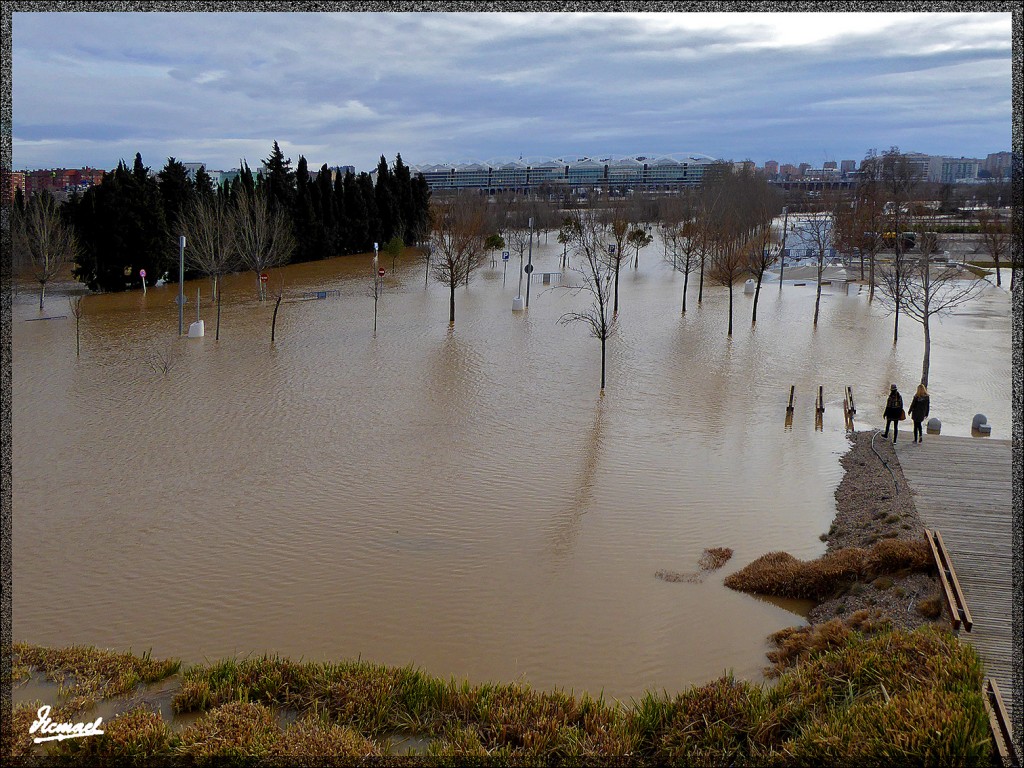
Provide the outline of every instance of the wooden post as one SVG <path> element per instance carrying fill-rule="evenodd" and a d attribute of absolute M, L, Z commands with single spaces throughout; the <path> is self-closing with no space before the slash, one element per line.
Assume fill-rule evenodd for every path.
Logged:
<path fill-rule="evenodd" d="M 792 385 L 789 399 L 789 403 L 786 410 L 788 414 L 792 414 L 794 410 L 795 385 Z"/>

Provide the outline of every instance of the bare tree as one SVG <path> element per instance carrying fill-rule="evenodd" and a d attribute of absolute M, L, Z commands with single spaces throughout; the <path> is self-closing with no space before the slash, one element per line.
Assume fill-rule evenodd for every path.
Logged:
<path fill-rule="evenodd" d="M 779 258 L 781 251 L 777 237 L 769 221 L 767 225 L 763 225 L 758 228 L 747 245 L 748 259 L 748 269 L 754 276 L 756 283 L 752 309 L 752 326 L 756 325 L 758 301 L 764 275 L 766 271 L 772 267 Z"/>
<path fill-rule="evenodd" d="M 235 234 L 239 259 L 244 266 L 255 273 L 260 301 L 266 300 L 266 288 L 260 276 L 267 268 L 287 264 L 296 246 L 290 223 L 281 207 L 271 210 L 265 193 L 260 190 L 249 192 L 244 186 L 240 186 L 235 208 Z"/>
<path fill-rule="evenodd" d="M 455 325 L 455 289 L 459 284 L 468 283 L 471 274 L 481 264 L 488 227 L 488 213 L 485 199 L 477 195 L 460 194 L 446 200 L 444 206 L 433 211 L 433 223 L 430 241 L 433 254 L 431 269 L 434 279 L 448 286 L 450 290 L 450 324 Z"/>
<path fill-rule="evenodd" d="M 689 275 L 697 268 L 698 256 L 698 225 L 694 220 L 669 224 L 664 231 L 663 236 L 666 250 L 665 259 L 671 263 L 674 270 L 684 274 L 684 285 L 682 291 L 682 303 L 681 314 L 685 314 L 686 308 L 686 300 Z"/>
<path fill-rule="evenodd" d="M 584 311 L 564 313 L 559 320 L 560 324 L 565 325 L 578 322 L 585 324 L 593 336 L 601 342 L 601 392 L 605 389 L 606 375 L 606 343 L 616 329 L 616 318 L 611 308 L 614 267 L 612 263 L 614 258 L 607 253 L 603 227 L 577 215 L 574 224 L 562 230 L 571 233 L 573 249 L 582 267 L 574 270 L 582 275 L 583 284 L 579 290 L 588 292 L 592 298 L 592 304 Z"/>
<path fill-rule="evenodd" d="M 817 253 L 816 299 L 813 320 L 813 326 L 817 325 L 819 316 L 823 269 L 826 254 L 832 243 L 832 212 L 826 209 L 809 213 L 803 219 L 799 225 L 804 242 L 810 243 Z"/>
<path fill-rule="evenodd" d="M 217 307 L 215 340 L 219 340 L 221 309 L 221 278 L 233 270 L 239 261 L 238 255 L 237 226 L 238 218 L 225 199 L 219 195 L 199 195 L 180 213 L 179 224 L 180 231 L 186 236 L 189 247 L 184 251 L 189 268 L 199 271 L 213 280 L 213 292 Z"/>
<path fill-rule="evenodd" d="M 996 285 L 1001 287 L 1000 262 L 1003 257 L 1008 254 L 1011 242 L 1010 229 L 1007 223 L 1003 221 L 999 213 L 987 210 L 977 211 L 977 219 L 983 248 L 994 261 L 996 272 Z"/>
<path fill-rule="evenodd" d="M 883 269 L 883 281 L 880 287 L 880 298 L 884 305 L 894 312 L 897 303 L 895 294 L 898 284 L 899 302 L 905 315 L 922 324 L 924 335 L 924 351 L 921 383 L 928 387 L 929 375 L 931 339 L 931 318 L 949 313 L 956 307 L 976 297 L 986 281 L 971 277 L 961 269 L 948 264 L 936 265 L 931 264 L 931 255 L 938 250 L 937 238 L 930 233 L 920 240 L 922 247 L 920 256 L 904 256 L 900 263 L 903 274 L 899 280 L 895 280 L 891 273 L 895 265 Z"/>
<path fill-rule="evenodd" d="M 39 309 L 43 311 L 46 284 L 61 273 L 76 260 L 79 247 L 74 229 L 62 216 L 56 201 L 49 191 L 31 196 L 23 212 L 13 207 L 12 246 L 17 256 L 25 266 L 28 274 L 40 284 Z"/>
<path fill-rule="evenodd" d="M 729 305 L 728 336 L 732 335 L 733 327 L 734 284 L 746 271 L 748 266 L 747 249 L 747 242 L 741 234 L 726 231 L 718 234 L 713 238 L 713 256 L 709 275 L 714 282 L 727 287 L 729 295 Z"/>
<path fill-rule="evenodd" d="M 145 360 L 149 367 L 155 372 L 167 377 L 178 361 L 178 352 L 177 339 L 169 339 L 162 348 L 154 344 L 149 350 Z"/>

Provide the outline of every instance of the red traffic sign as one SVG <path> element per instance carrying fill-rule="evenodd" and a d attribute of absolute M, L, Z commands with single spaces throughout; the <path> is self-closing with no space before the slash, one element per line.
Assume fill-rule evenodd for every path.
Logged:
<path fill-rule="evenodd" d="M 267 282 L 269 279 L 269 275 L 266 273 L 261 273 L 260 276 L 260 280 L 263 282 Z"/>
<path fill-rule="evenodd" d="M 146 276 L 146 270 L 144 269 L 140 269 L 139 274 L 141 278 L 145 278 Z"/>
<path fill-rule="evenodd" d="M 382 277 L 384 276 L 386 272 L 385 268 L 382 267 L 378 269 L 378 275 Z"/>

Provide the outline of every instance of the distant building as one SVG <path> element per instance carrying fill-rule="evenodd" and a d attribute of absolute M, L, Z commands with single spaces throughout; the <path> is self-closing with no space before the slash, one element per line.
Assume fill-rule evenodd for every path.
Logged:
<path fill-rule="evenodd" d="M 0 195 L 2 195 L 2 205 L 7 206 L 12 204 L 16 194 L 19 189 L 24 193 L 25 189 L 25 172 L 21 171 L 9 171 L 5 170 L 2 172 L 3 178 L 3 183 L 0 189 Z"/>
<path fill-rule="evenodd" d="M 840 170 L 843 175 L 847 174 L 852 172 L 856 170 L 856 165 L 857 165 L 855 160 L 843 160 L 840 164 Z"/>
<path fill-rule="evenodd" d="M 811 167 L 809 163 L 800 163 L 798 166 L 799 171 L 798 172 L 800 176 L 803 176 L 806 172 Z"/>
<path fill-rule="evenodd" d="M 733 163 L 733 170 L 738 173 L 743 171 L 752 172 L 756 169 L 756 165 L 753 161 L 747 160 Z"/>
<path fill-rule="evenodd" d="M 779 163 L 773 160 L 769 160 L 764 163 L 764 170 L 766 174 L 772 177 L 778 175 L 779 171 Z"/>
<path fill-rule="evenodd" d="M 422 174 L 431 190 L 480 189 L 492 194 L 502 191 L 524 192 L 546 186 L 585 192 L 618 189 L 639 189 L 662 191 L 700 184 L 707 166 L 715 162 L 714 158 L 703 156 L 630 157 L 593 159 L 588 157 L 578 157 L 572 160 L 555 158 L 533 161 L 516 160 L 504 162 L 420 165 L 409 166 L 413 175 Z"/>
<path fill-rule="evenodd" d="M 79 169 L 44 169 L 25 172 L 24 179 L 24 191 L 26 198 L 43 191 L 47 191 L 59 198 L 63 199 L 74 191 L 82 192 L 92 186 L 102 183 L 104 171 L 86 167 Z"/>
<path fill-rule="evenodd" d="M 797 178 L 801 175 L 801 171 L 797 166 L 790 164 L 784 164 L 780 166 L 779 175 L 785 179 L 792 179 Z"/>
<path fill-rule="evenodd" d="M 993 179 L 1009 179 L 1011 175 L 1012 163 L 1012 152 L 999 152 L 987 155 L 983 167 Z"/>
<path fill-rule="evenodd" d="M 826 170 L 837 170 L 838 167 L 836 161 L 827 161 L 823 163 L 822 169 Z"/>
<path fill-rule="evenodd" d="M 947 184 L 962 181 L 972 181 L 978 178 L 979 173 L 984 163 L 981 159 L 942 157 L 941 161 L 939 182 Z"/>

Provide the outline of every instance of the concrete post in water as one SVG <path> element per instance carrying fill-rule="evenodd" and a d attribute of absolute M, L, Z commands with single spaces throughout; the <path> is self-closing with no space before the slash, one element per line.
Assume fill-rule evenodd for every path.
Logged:
<path fill-rule="evenodd" d="M 941 421 L 937 417 L 933 417 L 927 421 L 927 432 L 930 434 L 940 434 L 941 428 Z"/>
<path fill-rule="evenodd" d="M 186 239 L 184 235 L 179 236 L 179 293 L 178 297 L 179 317 L 179 338 L 183 333 L 183 311 L 185 300 L 183 290 L 184 268 L 184 250 L 186 243 Z"/>
<path fill-rule="evenodd" d="M 532 280 L 532 243 L 534 219 L 530 217 L 528 222 L 530 231 L 529 246 L 528 268 L 527 270 L 527 288 L 525 306 L 527 309 L 529 306 L 530 283 Z"/>

